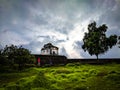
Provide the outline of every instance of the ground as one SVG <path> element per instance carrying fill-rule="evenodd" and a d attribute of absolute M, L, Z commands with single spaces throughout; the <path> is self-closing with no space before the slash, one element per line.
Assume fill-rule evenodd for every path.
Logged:
<path fill-rule="evenodd" d="M 111 64 L 101 65 L 93 65 L 85 64 L 85 65 L 77 63 L 70 63 L 64 66 L 60 66 L 42 67 L 34 67 L 26 69 L 22 71 L 15 71 L 0 73 L 0 90 L 5 90 L 3 89 L 10 90 L 119 90 L 120 86 L 120 64 L 114 64 L 116 63 Z"/>

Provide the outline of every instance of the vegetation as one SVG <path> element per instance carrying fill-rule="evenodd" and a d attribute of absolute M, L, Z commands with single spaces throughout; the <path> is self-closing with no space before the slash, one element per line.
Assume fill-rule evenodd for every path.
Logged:
<path fill-rule="evenodd" d="M 54 66 L 50 67 L 30 68 L 26 69 L 23 71 L 19 71 L 8 73 L 9 72 L 1 73 L 0 74 L 0 90 L 38 90 L 119 90 L 120 86 L 120 64 L 115 64 L 97 65 L 87 65 L 89 64 L 83 65 L 79 63 L 70 63 L 65 66 Z"/>
<path fill-rule="evenodd" d="M 101 54 L 103 54 L 115 45 L 116 45 L 117 41 L 117 36 L 116 35 L 112 35 L 108 37 L 106 36 L 105 32 L 106 32 L 108 27 L 104 24 L 102 26 L 96 27 L 96 22 L 94 22 L 88 25 L 88 33 L 85 33 L 85 35 L 83 39 L 84 45 L 83 43 L 82 48 L 85 50 L 83 51 L 88 51 L 90 55 L 96 55 L 96 56 L 98 60 L 98 55 Z"/>
<path fill-rule="evenodd" d="M 120 35 L 118 38 L 118 42 L 119 46 L 118 46 L 120 49 Z"/>
<path fill-rule="evenodd" d="M 25 66 L 27 64 L 34 64 L 35 58 L 33 55 L 31 55 L 29 50 L 22 47 L 23 46 L 18 47 L 13 45 L 9 46 L 5 45 L 7 46 L 5 48 L 0 50 L 0 66 L 3 67 L 2 69 L 6 67 L 11 68 L 13 69 L 18 68 L 18 70 L 22 70 Z"/>

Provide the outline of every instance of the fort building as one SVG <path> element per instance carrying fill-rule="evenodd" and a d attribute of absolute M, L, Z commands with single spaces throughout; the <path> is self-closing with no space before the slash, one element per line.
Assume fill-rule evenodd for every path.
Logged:
<path fill-rule="evenodd" d="M 41 54 L 44 55 L 58 55 L 58 52 L 59 48 L 55 46 L 50 43 L 46 44 L 45 44 L 41 50 Z"/>

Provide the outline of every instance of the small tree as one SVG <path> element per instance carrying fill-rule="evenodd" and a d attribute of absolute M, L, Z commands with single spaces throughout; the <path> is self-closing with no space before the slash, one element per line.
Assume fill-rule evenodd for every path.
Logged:
<path fill-rule="evenodd" d="M 3 53 L 3 49 L 0 49 L 0 66 L 3 66 L 8 65 L 8 61 L 7 57 L 5 57 Z"/>
<path fill-rule="evenodd" d="M 119 46 L 118 46 L 120 49 L 120 35 L 118 38 L 118 42 Z"/>
<path fill-rule="evenodd" d="M 6 57 L 10 66 L 13 66 L 14 64 L 18 64 L 18 68 L 20 71 L 23 67 L 24 69 L 25 64 L 33 64 L 35 60 L 35 57 L 32 55 L 31 54 L 29 50 L 22 47 L 23 46 L 18 47 L 14 45 L 10 45 L 12 46 L 7 46 L 3 49 L 3 53 L 4 57 Z"/>
<path fill-rule="evenodd" d="M 25 65 L 28 64 L 33 64 L 35 60 L 35 57 L 32 55 L 31 55 L 29 50 L 24 48 L 22 46 L 18 48 L 15 53 L 15 63 L 19 65 L 19 69 L 20 71 L 23 67 L 24 68 Z"/>
<path fill-rule="evenodd" d="M 105 53 L 107 51 L 111 48 L 112 48 L 112 46 L 116 45 L 117 41 L 117 36 L 115 35 L 111 35 L 111 36 L 107 38 L 105 32 L 106 32 L 108 27 L 104 24 L 102 26 L 96 27 L 96 22 L 94 22 L 88 25 L 88 33 L 85 33 L 85 35 L 83 39 L 83 43 L 84 43 L 82 46 L 82 47 L 84 50 L 85 51 L 89 51 L 87 52 L 91 55 L 96 55 L 96 56 L 98 60 L 98 55 L 101 54 Z"/>
<path fill-rule="evenodd" d="M 11 45 L 12 46 L 7 46 L 7 44 L 3 50 L 3 56 L 7 58 L 8 64 L 9 66 L 13 66 L 15 58 L 16 50 L 17 50 L 17 46 Z"/>

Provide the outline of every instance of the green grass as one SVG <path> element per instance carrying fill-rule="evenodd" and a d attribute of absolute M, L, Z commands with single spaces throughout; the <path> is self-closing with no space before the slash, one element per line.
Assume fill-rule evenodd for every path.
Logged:
<path fill-rule="evenodd" d="M 0 90 L 119 90 L 120 86 L 120 64 L 115 64 L 97 65 L 87 65 L 89 64 L 84 65 L 77 63 L 71 63 L 64 66 L 56 66 L 48 67 L 30 68 L 23 71 L 18 72 L 18 71 L 12 73 L 3 72 L 5 73 L 0 73 Z"/>

